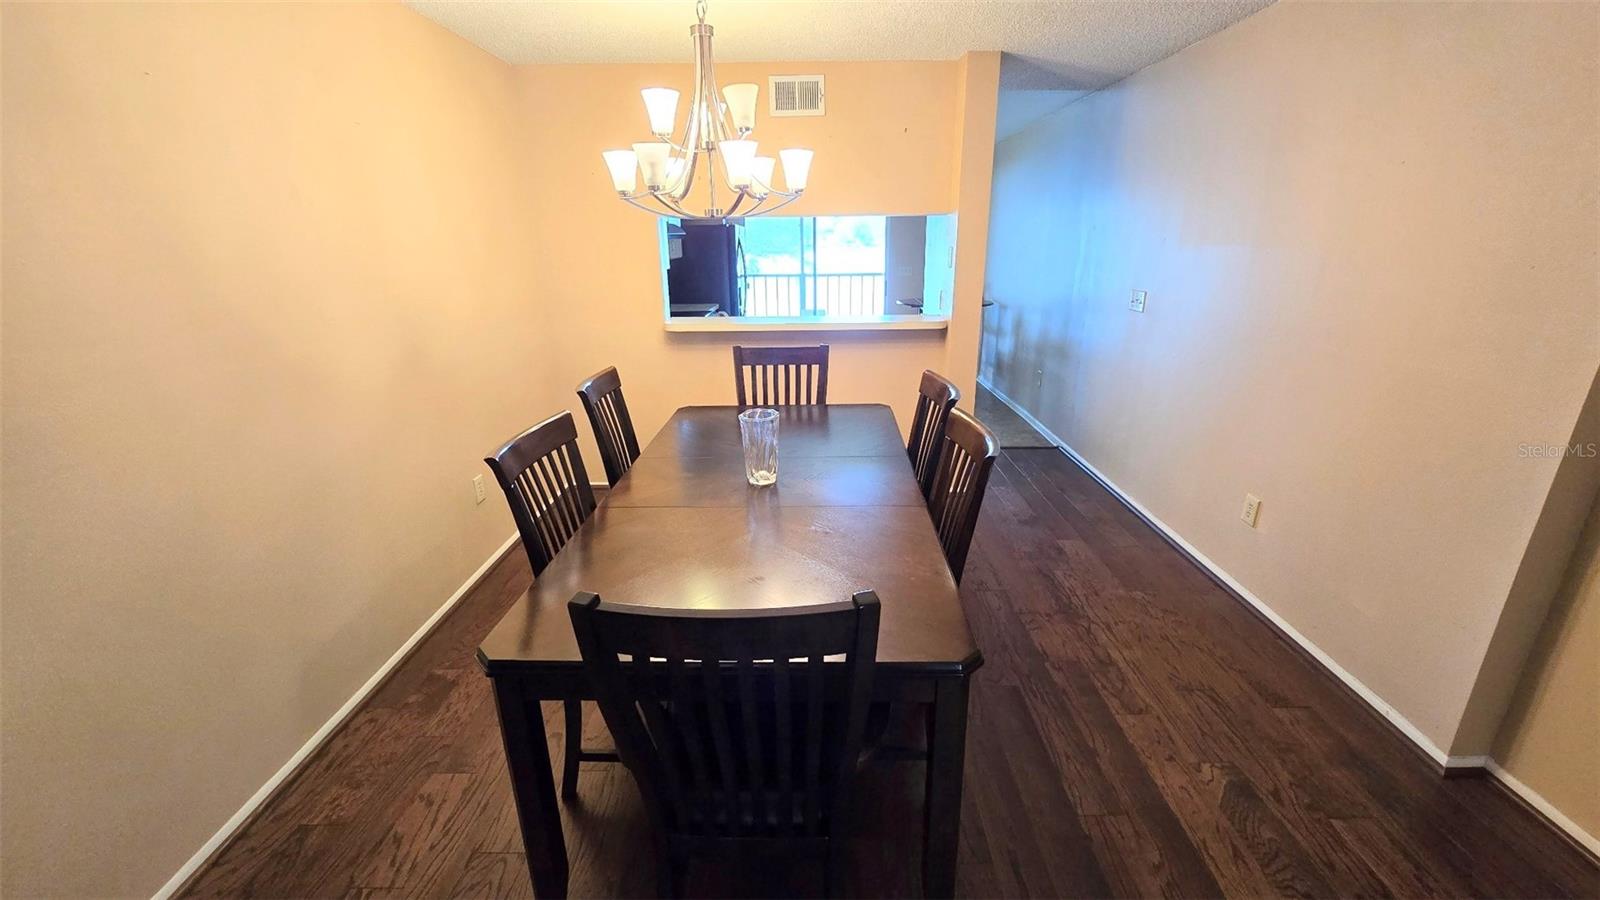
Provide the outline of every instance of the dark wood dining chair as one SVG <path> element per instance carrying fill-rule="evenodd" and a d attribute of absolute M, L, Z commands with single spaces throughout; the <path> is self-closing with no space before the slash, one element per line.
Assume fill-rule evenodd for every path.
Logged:
<path fill-rule="evenodd" d="M 673 610 L 606 603 L 592 593 L 578 593 L 568 606 L 583 664 L 622 759 L 636 779 L 657 839 L 659 888 L 665 896 L 681 895 L 690 858 L 709 855 L 724 860 L 750 851 L 773 850 L 823 861 L 825 894 L 837 893 L 848 840 L 855 822 L 849 805 L 875 669 L 879 619 L 879 598 L 868 590 L 845 602 L 776 610 Z M 823 663 L 829 655 L 842 655 L 842 662 Z"/>
<path fill-rule="evenodd" d="M 623 394 L 619 376 L 615 367 L 609 367 L 588 378 L 578 386 L 577 390 L 598 444 L 608 483 L 613 486 L 631 467 L 641 453 Z"/>
<path fill-rule="evenodd" d="M 505 494 L 536 579 L 594 511 L 596 502 L 577 443 L 577 433 L 571 412 L 563 411 L 513 438 L 485 460 Z M 579 762 L 617 762 L 616 753 L 582 749 L 582 702 L 568 699 L 565 703 L 565 744 L 562 797 L 569 800 L 575 797 Z"/>
<path fill-rule="evenodd" d="M 947 418 L 944 437 L 928 500 L 928 505 L 950 570 L 956 581 L 960 582 L 987 483 L 999 450 L 998 440 L 988 428 L 963 410 L 953 409 Z"/>
<path fill-rule="evenodd" d="M 732 347 L 733 355 L 737 403 L 742 406 L 827 405 L 829 345 L 822 344 L 814 347 Z"/>
<path fill-rule="evenodd" d="M 925 370 L 920 381 L 917 403 L 907 448 L 916 479 L 924 497 L 928 497 L 943 442 L 947 417 L 960 397 L 959 389 L 951 382 L 931 370 Z"/>

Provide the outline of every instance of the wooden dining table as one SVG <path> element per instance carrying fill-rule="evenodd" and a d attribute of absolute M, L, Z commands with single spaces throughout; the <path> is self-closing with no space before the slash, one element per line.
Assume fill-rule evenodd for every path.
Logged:
<path fill-rule="evenodd" d="M 982 663 L 891 410 L 882 404 L 780 407 L 778 482 L 761 488 L 745 479 L 736 406 L 700 406 L 679 408 L 561 552 L 483 641 L 477 655 L 493 686 L 531 880 L 539 898 L 562 897 L 567 894 L 567 857 L 541 701 L 596 698 L 586 678 L 566 607 L 577 591 L 593 592 L 608 601 L 673 608 L 781 608 L 839 601 L 870 588 L 882 601 L 874 699 L 930 705 L 923 831 L 923 892 L 932 898 L 953 896 L 962 788 L 969 678 Z"/>

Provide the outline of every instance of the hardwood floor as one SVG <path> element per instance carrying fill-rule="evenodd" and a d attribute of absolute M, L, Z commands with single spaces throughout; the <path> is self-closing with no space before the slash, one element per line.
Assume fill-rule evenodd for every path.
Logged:
<path fill-rule="evenodd" d="M 1055 450 L 1007 450 L 996 467 L 965 574 L 962 597 L 988 664 L 974 679 L 959 867 L 959 892 L 973 897 L 1300 895 L 1543 897 L 1600 895 L 1600 871 L 1489 780 L 1443 779 L 1357 701 Z M 516 551 L 505 558 L 312 760 L 186 888 L 187 897 L 530 897 L 488 683 L 472 659 L 477 642 L 529 582 L 526 559 Z M 573 896 L 651 896 L 654 884 L 650 846 L 634 784 L 617 765 L 585 764 L 577 803 L 565 809 Z M 864 778 L 866 825 L 853 857 L 848 888 L 859 895 L 909 897 L 917 894 L 921 766 L 885 763 Z M 768 860 L 739 860 L 726 871 L 701 867 L 690 875 L 691 893 L 718 896 L 816 894 L 821 874 Z M 592 705 L 586 710 L 586 745 L 609 744 Z M 559 768 L 560 733 L 551 731 L 551 754 Z M 563 720 L 554 704 L 545 712 L 552 729 Z"/>
<path fill-rule="evenodd" d="M 1007 449 L 1028 448 L 1054 448 L 1053 443 L 1030 425 L 1014 410 L 983 385 L 978 383 L 972 407 L 977 417 L 996 434 L 1002 447 Z"/>

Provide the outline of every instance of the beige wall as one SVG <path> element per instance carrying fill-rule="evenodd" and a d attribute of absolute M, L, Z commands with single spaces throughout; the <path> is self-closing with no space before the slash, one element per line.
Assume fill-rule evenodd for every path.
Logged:
<path fill-rule="evenodd" d="M 1552 484 L 1533 529 L 1490 640 L 1450 750 L 1452 755 L 1470 756 L 1488 754 L 1539 636 L 1547 624 L 1555 598 L 1568 576 L 1568 570 L 1600 484 L 1600 370 L 1596 371 L 1580 414 L 1565 445 L 1557 448 L 1560 458 Z M 1590 755 L 1600 758 L 1600 742 L 1590 749 Z"/>
<path fill-rule="evenodd" d="M 469 483 L 486 451 L 557 403 L 540 350 L 549 303 L 537 288 L 520 89 L 512 69 L 400 6 L 357 4 L 3 4 L 3 537 L 4 895 L 145 896 L 159 888 L 514 530 L 499 498 L 475 507 Z"/>
<path fill-rule="evenodd" d="M 931 367 L 971 386 L 976 374 L 977 305 L 981 290 L 990 161 L 965 149 L 968 142 L 992 148 L 999 54 L 979 52 L 959 61 L 742 63 L 718 64 L 720 82 L 755 81 L 763 90 L 755 137 L 765 151 L 804 145 L 816 151 L 808 193 L 785 214 L 935 214 L 962 210 L 971 257 L 957 257 L 957 310 L 972 309 L 946 332 L 782 334 L 671 334 L 664 332 L 656 219 L 614 200 L 599 152 L 637 140 L 645 119 L 638 91 L 651 85 L 685 86 L 692 73 L 687 65 L 556 65 L 518 68 L 529 120 L 562 123 L 558 136 L 536 133 L 524 159 L 544 177 L 541 216 L 526 251 L 546 262 L 539 287 L 539 301 L 552 311 L 552 361 L 565 391 L 601 367 L 617 365 L 641 442 L 650 439 L 678 405 L 732 402 L 731 345 L 830 343 L 830 401 L 883 402 L 893 405 L 903 429 L 909 427 L 920 370 Z M 768 74 L 824 74 L 828 115 L 816 118 L 771 118 L 764 110 Z M 603 478 L 588 427 L 579 429 L 594 478 Z"/>
<path fill-rule="evenodd" d="M 499 498 L 475 507 L 469 485 L 483 454 L 520 428 L 573 402 L 572 385 L 602 365 L 620 366 L 643 438 L 679 404 L 728 402 L 731 336 L 669 336 L 662 330 L 654 221 L 611 198 L 598 151 L 639 137 L 639 86 L 687 81 L 687 66 L 508 67 L 400 6 L 357 4 L 3 5 L 3 415 L 4 895 L 145 895 L 159 888 L 403 642 L 513 529 Z M 724 84 L 782 69 L 829 76 L 828 117 L 762 121 L 759 138 L 818 150 L 811 190 L 794 213 L 944 213 L 966 204 L 958 308 L 981 287 L 989 162 L 968 145 L 992 146 L 998 54 L 951 62 L 723 66 Z M 971 384 L 977 319 L 968 316 L 950 334 L 831 334 L 835 401 L 893 401 L 906 426 L 919 370 L 933 366 Z M 602 474 L 585 426 L 580 427 L 595 477 Z"/>
<path fill-rule="evenodd" d="M 1600 837 L 1600 767 L 1595 764 L 1600 751 L 1600 614 L 1600 504 L 1593 504 L 1577 552 L 1573 555 L 1564 583 L 1542 631 L 1494 745 L 1494 758 L 1512 775 L 1535 791 L 1593 837 Z"/>
<path fill-rule="evenodd" d="M 1556 471 L 1557 460 L 1523 455 L 1521 444 L 1566 442 L 1600 358 L 1600 305 L 1597 301 L 1600 8 L 1590 4 L 1356 4 L 1280 3 L 1106 90 L 1069 105 L 998 146 L 987 288 L 1001 306 L 991 311 L 986 376 L 1367 686 L 1439 748 L 1449 749 Z M 1265 501 L 1255 531 L 1237 519 L 1246 491 Z M 1132 289 L 1149 290 L 1148 313 L 1127 310 Z"/>

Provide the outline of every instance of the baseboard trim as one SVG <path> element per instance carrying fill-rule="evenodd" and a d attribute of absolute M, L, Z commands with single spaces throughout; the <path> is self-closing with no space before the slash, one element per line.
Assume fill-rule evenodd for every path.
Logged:
<path fill-rule="evenodd" d="M 1490 775 L 1488 768 L 1489 756 L 1479 756 L 1456 756 L 1448 757 L 1442 767 L 1442 775 L 1447 778 L 1480 778 Z"/>
<path fill-rule="evenodd" d="M 1048 439 L 1137 516 L 1147 523 L 1223 588 L 1243 602 L 1291 642 L 1323 667 L 1417 749 L 1441 771 L 1462 767 L 1462 762 L 1454 761 L 1424 734 L 1378 695 L 1340 665 L 1328 654 L 1302 634 L 1259 598 L 1081 456 L 1063 439 L 989 382 L 979 379 L 980 383 Z"/>
<path fill-rule="evenodd" d="M 1537 792 L 1504 769 L 1500 764 L 1490 757 L 1484 757 L 1486 770 L 1491 777 L 1510 794 L 1551 827 L 1561 833 L 1594 864 L 1600 865 L 1600 838 L 1590 834 L 1577 823 L 1562 812 Z"/>
<path fill-rule="evenodd" d="M 400 647 L 311 737 L 280 769 L 247 800 L 244 804 L 153 896 L 154 900 L 164 900 L 176 894 L 279 790 L 288 783 L 299 768 L 385 680 L 388 676 L 433 629 L 439 622 L 518 542 L 518 535 L 513 533 Z"/>
<path fill-rule="evenodd" d="M 1223 588 L 1251 609 L 1291 644 L 1311 658 L 1364 704 L 1447 778 L 1490 777 L 1500 783 L 1515 798 L 1588 857 L 1600 864 L 1600 841 L 1503 768 L 1490 755 L 1449 756 L 1395 710 L 1222 569 L 1177 534 L 1082 457 L 1048 427 L 990 383 L 980 378 L 981 384 L 1049 440 L 1124 505 Z"/>

